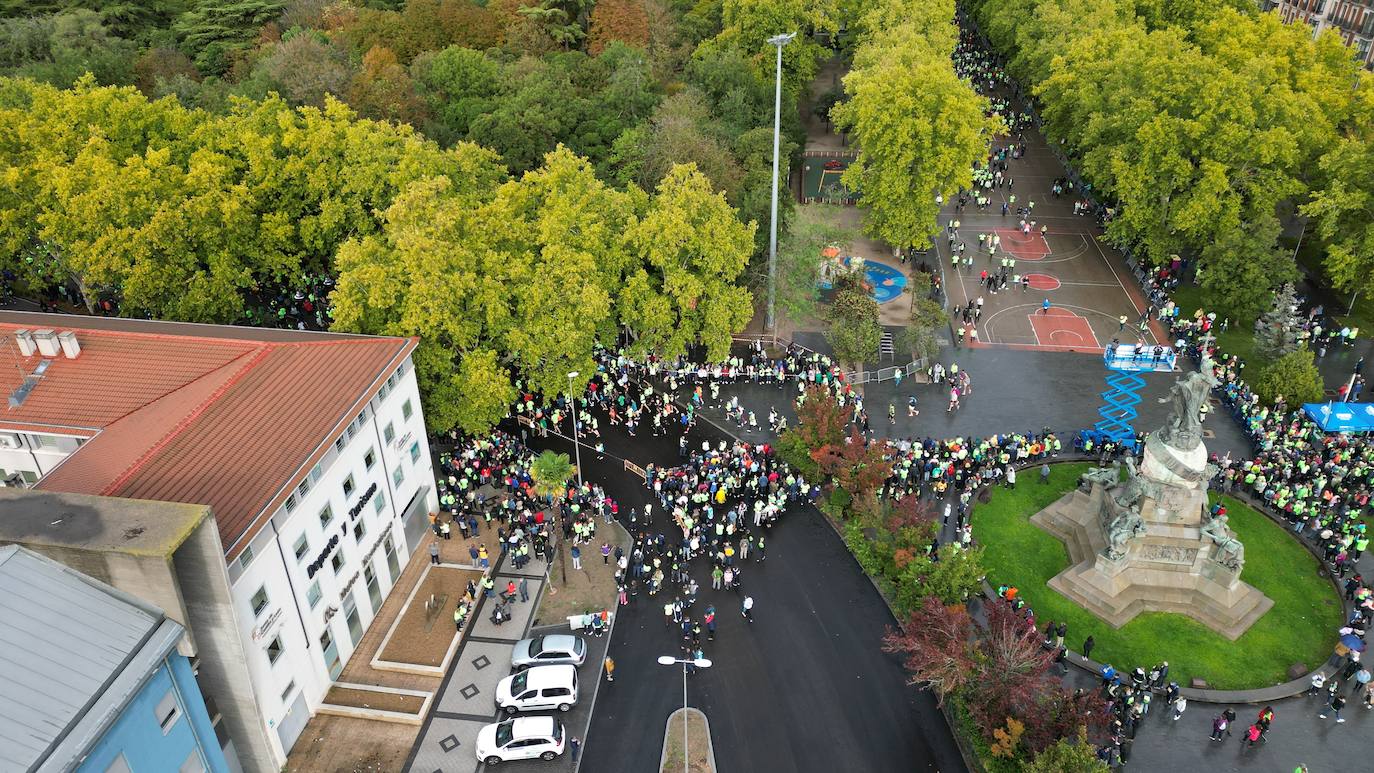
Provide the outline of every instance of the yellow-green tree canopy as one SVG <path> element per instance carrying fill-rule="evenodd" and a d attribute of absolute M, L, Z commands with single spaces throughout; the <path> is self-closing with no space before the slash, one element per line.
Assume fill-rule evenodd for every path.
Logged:
<path fill-rule="evenodd" d="M 939 197 L 949 198 L 959 190 L 971 186 L 974 163 L 985 161 L 992 138 L 1002 122 L 988 115 L 988 103 L 956 74 L 951 63 L 953 2 L 938 0 L 914 11 L 909 0 L 891 0 L 892 9 L 875 8 L 865 18 L 863 35 L 854 55 L 855 66 L 843 81 L 848 100 L 831 111 L 836 123 L 852 133 L 861 151 L 857 160 L 844 172 L 844 185 L 862 193 L 867 231 L 889 243 L 903 247 L 928 245 L 938 229 Z"/>
<path fill-rule="evenodd" d="M 719 193 L 691 166 L 673 167 L 652 196 L 633 186 L 621 191 L 601 183 L 588 162 L 560 146 L 538 168 L 496 187 L 482 184 L 496 167 L 495 157 L 473 148 L 473 184 L 449 176 L 418 181 L 401 194 L 386 212 L 383 231 L 345 243 L 338 255 L 339 280 L 334 295 L 337 328 L 362 332 L 421 336 L 415 366 L 425 388 L 426 417 L 432 428 L 481 431 L 502 418 L 515 394 L 515 381 L 549 394 L 566 389 L 568 372 L 594 373 L 596 347 L 615 340 L 622 325 L 635 335 L 639 347 L 673 357 L 698 340 L 718 357 L 727 351 L 731 335 L 749 321 L 753 299 L 735 284 L 752 250 L 753 224 L 741 224 Z"/>

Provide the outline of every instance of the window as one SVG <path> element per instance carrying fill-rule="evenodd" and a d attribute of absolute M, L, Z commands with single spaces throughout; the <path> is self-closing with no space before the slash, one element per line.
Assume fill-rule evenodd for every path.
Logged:
<path fill-rule="evenodd" d="M 304 560 L 309 550 L 309 544 L 307 536 L 303 534 L 295 541 L 293 548 L 293 553 L 298 561 Z"/>
<path fill-rule="evenodd" d="M 284 648 L 280 636 L 276 636 L 268 646 L 266 651 L 270 664 L 275 664 L 281 657 L 284 652 Z"/>
<path fill-rule="evenodd" d="M 186 759 L 179 768 L 178 773 L 205 773 L 206 769 L 198 748 L 192 750 Z"/>
<path fill-rule="evenodd" d="M 251 562 L 254 556 L 254 553 L 251 545 L 248 545 L 244 550 L 240 556 L 239 561 L 240 566 L 246 569 Z"/>
<path fill-rule="evenodd" d="M 322 594 L 319 581 L 315 580 L 307 589 L 307 600 L 310 608 L 313 609 L 318 605 L 322 597 Z"/>
<path fill-rule="evenodd" d="M 393 470 L 393 482 L 394 486 L 399 487 L 404 480 L 404 472 L 401 466 L 399 465 Z"/>
<path fill-rule="evenodd" d="M 45 449 L 56 448 L 58 445 L 57 439 L 51 436 L 42 434 L 34 435 L 37 441 L 37 444 L 40 449 Z"/>
<path fill-rule="evenodd" d="M 289 701 L 296 688 L 294 680 L 291 680 L 281 693 L 281 702 L 284 704 L 289 704 Z"/>
<path fill-rule="evenodd" d="M 365 525 L 365 521 L 360 519 L 355 525 L 353 529 L 353 534 L 356 542 L 361 545 L 366 532 Z"/>
<path fill-rule="evenodd" d="M 168 690 L 155 707 L 155 716 L 163 734 L 166 735 L 176 723 L 181 715 L 181 710 L 178 704 L 173 690 Z"/>
<path fill-rule="evenodd" d="M 354 422 L 355 427 L 359 430 L 363 429 L 365 425 L 366 415 L 366 408 L 357 417 Z"/>
<path fill-rule="evenodd" d="M 409 448 L 409 453 L 412 463 L 417 462 L 421 454 L 421 450 L 419 441 L 414 441 Z"/>
<path fill-rule="evenodd" d="M 349 475 L 343 482 L 342 487 L 345 498 L 346 497 L 350 496 L 355 489 L 355 484 L 353 476 Z"/>
<path fill-rule="evenodd" d="M 364 458 L 365 468 L 369 470 L 373 467 L 376 461 L 375 452 L 375 448 L 369 448 L 365 454 Z"/>
<path fill-rule="evenodd" d="M 346 437 L 350 440 L 355 436 L 358 431 L 358 427 L 356 424 L 350 423 L 346 429 Z"/>
<path fill-rule="evenodd" d="M 26 471 L 22 471 L 22 477 L 26 483 L 33 484 L 38 481 L 38 477 L 36 473 L 32 471 L 24 470 Z"/>
<path fill-rule="evenodd" d="M 346 439 L 342 434 L 335 442 L 335 447 L 336 451 L 341 453 L 345 449 Z"/>
<path fill-rule="evenodd" d="M 310 473 L 309 478 L 312 484 L 317 483 L 323 475 L 323 469 L 321 464 L 317 463 L 312 469 Z"/>
<path fill-rule="evenodd" d="M 331 559 L 331 563 L 334 572 L 337 576 L 342 571 L 345 563 L 344 549 L 340 548 L 334 554 Z"/>
<path fill-rule="evenodd" d="M 326 505 L 320 512 L 319 519 L 322 529 L 327 529 L 332 520 L 332 510 L 329 505 Z"/>
<path fill-rule="evenodd" d="M 295 508 L 297 503 L 296 498 L 294 494 L 287 496 L 285 503 L 285 508 L 288 513 L 293 511 Z"/>
<path fill-rule="evenodd" d="M 411 400 L 407 399 L 402 406 L 402 410 L 403 418 L 408 420 L 413 415 L 413 409 Z"/>
<path fill-rule="evenodd" d="M 392 388 L 392 380 L 388 379 L 383 385 L 379 391 L 378 400 L 385 400 Z"/>
<path fill-rule="evenodd" d="M 269 598 L 264 585 L 257 590 L 251 599 L 252 609 L 255 617 L 260 616 L 269 603 Z"/>
<path fill-rule="evenodd" d="M 296 494 L 300 499 L 304 499 L 310 490 L 310 482 L 308 478 L 303 480 L 297 485 Z"/>
<path fill-rule="evenodd" d="M 373 498 L 374 513 L 380 514 L 385 507 L 386 502 L 384 494 L 379 490 Z"/>
<path fill-rule="evenodd" d="M 384 429 L 384 439 L 385 443 L 389 444 L 395 439 L 395 431 L 392 423 L 388 423 Z"/>

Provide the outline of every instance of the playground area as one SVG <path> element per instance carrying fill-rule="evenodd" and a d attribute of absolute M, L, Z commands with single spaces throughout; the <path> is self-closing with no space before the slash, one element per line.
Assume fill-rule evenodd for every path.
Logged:
<path fill-rule="evenodd" d="M 809 150 L 803 153 L 801 192 L 801 203 L 827 203 L 853 205 L 857 202 L 858 192 L 849 190 L 840 179 L 856 156 L 854 151 L 830 150 Z"/>
<path fill-rule="evenodd" d="M 950 257 L 951 247 L 947 237 L 937 239 L 937 251 L 941 254 L 951 311 L 956 317 L 956 331 L 959 310 L 982 297 L 982 314 L 976 325 L 978 346 L 1007 346 L 1040 350 L 1100 353 L 1111 340 L 1151 345 L 1168 342 L 1153 322 L 1142 331 L 1138 323 L 1147 307 L 1140 291 L 1132 285 L 1126 265 L 1087 231 L 1088 221 L 1078 221 L 1086 230 L 1032 230 L 963 223 L 953 247 L 966 243 L 965 256 L 976 251 L 972 266 L 953 267 Z M 1007 286 L 994 292 L 982 280 L 982 271 L 995 276 L 1007 256 L 1015 260 Z M 978 248 L 977 234 L 996 235 L 1001 241 L 993 256 Z M 994 218 L 979 214 L 977 218 L 981 223 Z"/>

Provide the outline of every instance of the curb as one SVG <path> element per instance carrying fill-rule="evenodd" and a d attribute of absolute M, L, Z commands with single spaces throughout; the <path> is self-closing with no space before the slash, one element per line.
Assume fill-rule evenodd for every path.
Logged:
<path fill-rule="evenodd" d="M 672 712 L 665 724 L 665 735 L 660 760 L 659 771 L 664 770 L 668 763 L 667 755 L 669 734 L 676 717 L 684 712 L 700 716 L 706 731 L 707 753 L 707 762 L 712 773 L 716 773 L 717 769 L 714 754 L 714 750 L 710 732 L 709 721 L 704 713 L 695 707 L 687 707 L 683 709 L 677 709 Z M 684 738 L 684 748 L 686 745 L 686 738 Z"/>

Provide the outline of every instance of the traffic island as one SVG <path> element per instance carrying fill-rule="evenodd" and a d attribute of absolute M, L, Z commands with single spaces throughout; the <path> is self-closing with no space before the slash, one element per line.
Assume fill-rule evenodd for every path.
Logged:
<path fill-rule="evenodd" d="M 716 773 L 716 768 L 708 721 L 703 712 L 693 707 L 674 711 L 668 719 L 660 765 L 660 773 Z M 684 745 L 684 724 L 687 733 Z M 684 710 L 687 715 L 685 724 L 683 716 Z"/>

